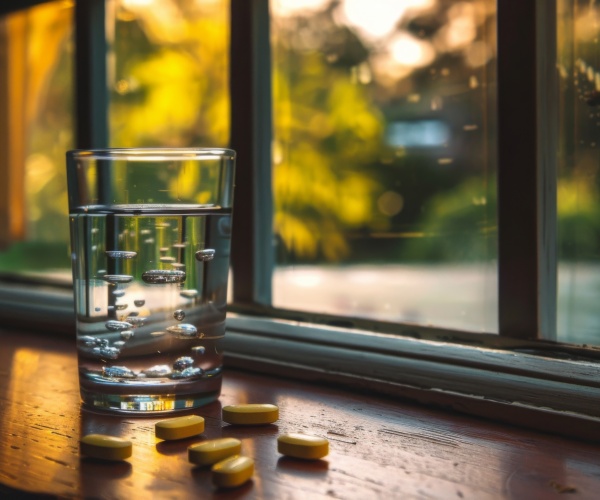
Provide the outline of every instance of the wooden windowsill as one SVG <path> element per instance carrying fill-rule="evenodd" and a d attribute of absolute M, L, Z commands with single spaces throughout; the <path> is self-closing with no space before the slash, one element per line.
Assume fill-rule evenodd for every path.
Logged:
<path fill-rule="evenodd" d="M 201 437 L 165 443 L 154 437 L 153 424 L 162 417 L 115 417 L 86 412 L 80 408 L 74 343 L 66 339 L 12 331 L 0 331 L 0 498 L 15 496 L 15 490 L 48 494 L 60 498 L 234 498 L 238 499 L 397 498 L 550 498 L 561 493 L 576 493 L 578 498 L 593 498 L 600 487 L 600 449 L 593 445 L 518 429 L 471 417 L 447 413 L 399 401 L 350 393 L 334 388 L 226 369 L 221 401 L 194 412 L 206 417 L 206 430 Z M 211 485 L 209 472 L 187 462 L 187 446 L 205 439 L 230 435 L 242 439 L 244 452 L 256 460 L 256 472 L 252 481 L 234 491 L 218 491 Z M 133 457 L 122 463 L 102 463 L 79 456 L 79 437 L 92 431 L 126 437 L 134 443 Z M 281 457 L 276 450 L 277 434 L 296 431 L 324 436 L 330 440 L 330 453 L 323 461 L 305 462 Z M 274 425 L 238 429 L 221 422 L 220 406 L 242 402 L 271 402 L 280 406 L 280 420 Z"/>

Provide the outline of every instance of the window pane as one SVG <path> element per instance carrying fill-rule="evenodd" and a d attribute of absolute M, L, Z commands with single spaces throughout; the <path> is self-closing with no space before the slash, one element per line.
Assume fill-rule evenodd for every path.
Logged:
<path fill-rule="evenodd" d="M 495 1 L 399 0 L 392 2 L 381 0 L 273 0 L 272 7 L 274 118 L 273 178 L 274 228 L 277 243 L 276 262 L 273 277 L 273 302 L 276 307 L 382 320 L 410 322 L 476 331 L 497 332 L 497 303 L 495 168 Z"/>
<path fill-rule="evenodd" d="M 73 147 L 72 118 L 73 80 L 72 57 L 72 27 L 73 3 L 68 1 L 55 1 L 8 15 L 0 18 L 0 130 L 0 217 L 0 271 L 58 271 L 61 276 L 69 269 L 67 198 L 64 159 L 65 151 Z"/>
<path fill-rule="evenodd" d="M 562 341 L 589 344 L 600 344 L 598 305 L 600 298 L 600 134 L 600 47 L 598 43 L 598 24 L 600 20 L 600 8 L 596 3 L 582 0 L 559 0 L 558 5 L 558 49 L 560 84 L 560 121 L 558 200 L 559 271 L 558 276 L 558 339 Z"/>
<path fill-rule="evenodd" d="M 226 146 L 229 138 L 229 103 L 228 84 L 229 18 L 228 0 L 117 0 L 108 2 L 108 28 L 109 52 L 108 67 L 111 103 L 110 108 L 110 142 L 112 147 L 151 147 Z"/>

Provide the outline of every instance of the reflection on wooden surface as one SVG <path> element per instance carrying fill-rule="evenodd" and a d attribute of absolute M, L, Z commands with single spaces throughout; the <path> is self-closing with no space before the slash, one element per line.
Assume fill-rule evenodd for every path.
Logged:
<path fill-rule="evenodd" d="M 372 398 L 328 388 L 235 371 L 226 371 L 222 399 L 196 412 L 206 418 L 206 428 L 202 436 L 168 443 L 154 437 L 154 422 L 165 417 L 116 417 L 89 412 L 80 409 L 74 343 L 30 334 L 0 331 L 0 497 L 8 499 L 15 489 L 47 493 L 63 497 L 124 498 L 215 498 L 234 499 L 403 498 L 546 498 L 575 490 L 578 498 L 593 498 L 600 487 L 600 451 L 596 446 L 498 425 L 477 419 L 445 413 L 382 398 Z M 256 460 L 256 472 L 252 481 L 232 491 L 219 491 L 211 485 L 209 470 L 187 462 L 187 447 L 203 440 L 228 435 L 242 440 L 243 452 Z M 132 457 L 123 463 L 107 463 L 79 456 L 79 436 L 90 432 L 110 434 L 130 439 L 134 445 Z M 301 432 L 327 437 L 330 441 L 330 455 L 312 463 L 283 457 L 277 453 L 276 438 L 280 433 Z M 221 405 L 263 401 L 280 406 L 280 419 L 276 424 L 246 428 L 230 426 L 220 420 Z"/>

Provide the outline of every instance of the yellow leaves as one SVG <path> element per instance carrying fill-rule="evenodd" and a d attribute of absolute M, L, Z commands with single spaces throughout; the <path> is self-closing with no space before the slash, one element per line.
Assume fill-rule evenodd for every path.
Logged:
<path fill-rule="evenodd" d="M 213 203 L 217 196 L 217 192 L 219 184 L 219 177 L 208 167 L 200 170 L 193 160 L 188 162 L 182 162 L 179 166 L 178 171 L 171 174 L 168 180 L 168 189 L 171 195 L 180 201 L 184 202 L 204 204 Z"/>
<path fill-rule="evenodd" d="M 557 206 L 559 216 L 570 216 L 596 212 L 597 208 L 598 197 L 591 183 L 584 178 L 575 177 L 559 180 L 557 188 Z"/>
<path fill-rule="evenodd" d="M 122 4 L 118 16 L 126 11 L 137 24 L 129 29 L 142 31 L 136 36 L 148 38 L 149 46 L 127 45 L 117 37 L 117 58 L 124 58 L 117 65 L 120 73 L 116 77 L 115 91 L 120 92 L 119 82 L 135 82 L 135 86 L 112 106 L 111 126 L 114 146 L 125 147 L 156 146 L 184 147 L 189 146 L 226 146 L 229 135 L 228 53 L 228 32 L 227 4 L 225 0 L 197 3 L 157 0 L 151 9 Z M 123 50 L 119 51 L 119 43 L 123 45 Z"/>
<path fill-rule="evenodd" d="M 315 52 L 307 52 L 300 55 L 294 54 L 287 58 L 280 54 L 275 58 L 274 73 L 275 130 L 273 188 L 275 207 L 275 228 L 287 249 L 298 258 L 340 260 L 349 253 L 348 232 L 364 227 L 381 226 L 381 214 L 375 211 L 376 197 L 382 188 L 364 166 L 377 161 L 383 134 L 383 118 L 367 97 L 365 87 L 354 84 L 346 72 L 327 65 L 322 55 Z"/>
<path fill-rule="evenodd" d="M 373 194 L 377 186 L 375 182 L 366 175 L 358 174 L 352 174 L 341 181 L 338 191 L 340 211 L 338 215 L 341 221 L 350 226 L 357 226 L 368 223 L 372 219 L 373 201 Z"/>
<path fill-rule="evenodd" d="M 197 111 L 200 106 L 201 92 L 200 83 L 196 80 L 189 77 L 196 72 L 195 62 L 189 56 L 177 52 L 164 50 L 160 52 L 150 59 L 138 65 L 132 74 L 146 91 L 146 98 L 143 106 L 137 106 L 129 111 L 127 118 L 127 128 L 132 131 L 133 144 L 127 144 L 132 146 L 140 143 L 134 131 L 161 138 L 164 145 L 180 145 L 182 131 L 192 127 L 197 118 Z"/>
<path fill-rule="evenodd" d="M 327 261 L 337 261 L 346 256 L 348 252 L 348 247 L 346 239 L 336 224 L 329 220 L 314 220 L 304 217 L 297 217 L 287 211 L 277 211 L 275 215 L 275 230 L 283 242 L 285 247 L 301 257 L 313 259 L 319 257 L 319 250 Z"/>
<path fill-rule="evenodd" d="M 303 218 L 299 218 L 287 212 L 277 211 L 275 215 L 275 228 L 277 232 L 287 248 L 302 256 L 313 258 L 317 256 L 318 242 L 315 233 L 315 224 Z"/>
<path fill-rule="evenodd" d="M 298 150 L 294 152 L 295 163 L 284 161 L 275 168 L 274 177 L 275 217 L 275 229 L 288 249 L 300 257 L 313 259 L 320 255 L 328 261 L 338 261 L 349 252 L 345 234 L 348 229 L 370 224 L 374 218 L 373 201 L 379 185 L 366 175 L 355 172 L 344 173 L 336 172 L 326 157 L 309 148 L 304 148 L 299 145 Z"/>

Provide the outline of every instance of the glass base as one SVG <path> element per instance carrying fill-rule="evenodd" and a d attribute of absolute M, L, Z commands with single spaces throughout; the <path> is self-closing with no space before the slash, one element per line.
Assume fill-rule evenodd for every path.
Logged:
<path fill-rule="evenodd" d="M 122 413 L 146 414 L 179 411 L 187 410 L 203 406 L 213 402 L 219 398 L 220 391 L 196 395 L 177 395 L 171 394 L 151 395 L 132 395 L 110 394 L 101 394 L 89 392 L 82 389 L 81 393 L 83 405 L 89 409 Z"/>

